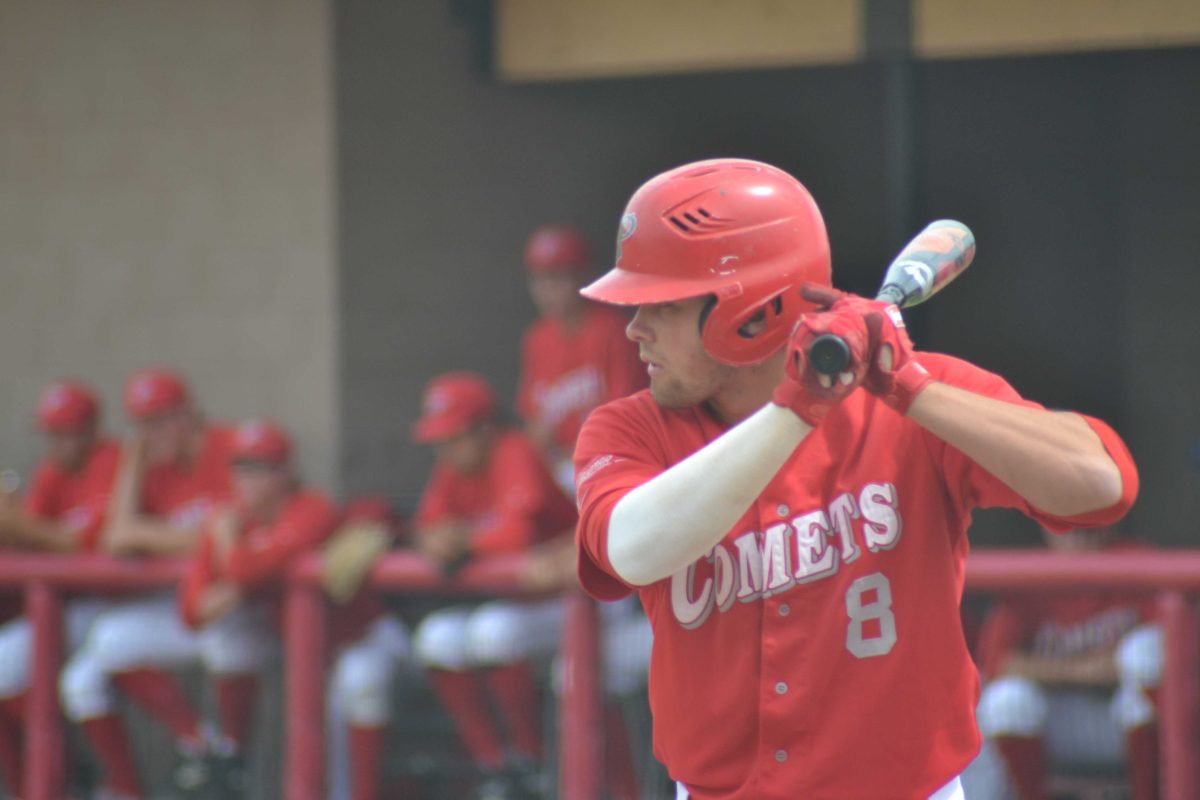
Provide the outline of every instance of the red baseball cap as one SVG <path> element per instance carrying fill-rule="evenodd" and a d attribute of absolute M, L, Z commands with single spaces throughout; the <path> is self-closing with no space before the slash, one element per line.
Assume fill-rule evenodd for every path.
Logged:
<path fill-rule="evenodd" d="M 38 427 L 45 432 L 62 433 L 74 433 L 95 422 L 98 414 L 98 402 L 94 393 L 86 386 L 78 382 L 61 379 L 50 384 L 42 391 L 37 408 Z"/>
<path fill-rule="evenodd" d="M 532 274 L 553 274 L 578 272 L 586 269 L 589 262 L 589 251 L 585 240 L 577 229 L 565 225 L 543 225 L 535 230 L 527 240 L 524 253 L 524 260 L 527 271 Z"/>
<path fill-rule="evenodd" d="M 473 372 L 451 372 L 436 377 L 429 382 L 424 391 L 422 416 L 412 425 L 411 435 L 413 440 L 420 443 L 431 443 L 457 436 L 477 424 L 491 419 L 494 413 L 495 401 L 494 392 L 483 376 Z"/>
<path fill-rule="evenodd" d="M 124 394 L 124 405 L 129 416 L 135 420 L 140 420 L 166 413 L 183 407 L 189 402 L 190 394 L 185 381 L 176 373 L 163 369 L 146 369 L 133 374 L 126 383 Z"/>
<path fill-rule="evenodd" d="M 264 419 L 252 419 L 240 423 L 235 429 L 229 458 L 233 463 L 246 461 L 276 465 L 284 465 L 290 462 L 292 450 L 291 438 L 282 427 L 270 420 Z"/>

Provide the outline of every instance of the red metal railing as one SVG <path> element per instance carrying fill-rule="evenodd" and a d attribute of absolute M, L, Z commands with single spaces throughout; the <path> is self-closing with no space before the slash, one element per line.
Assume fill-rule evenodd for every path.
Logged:
<path fill-rule="evenodd" d="M 1041 551 L 981 551 L 968 558 L 966 579 L 968 591 L 1008 594 L 1033 591 L 1100 591 L 1143 592 L 1157 594 L 1166 645 L 1164 673 L 1159 691 L 1159 717 L 1162 796 L 1167 800 L 1191 800 L 1200 797 L 1200 619 L 1195 601 L 1200 593 L 1200 552 L 1192 551 L 1056 553 Z"/>
<path fill-rule="evenodd" d="M 1191 800 L 1200 796 L 1200 625 L 1195 602 L 1200 593 L 1200 551 L 1165 551 L 1145 553 L 1050 555 L 1043 552 L 989 551 L 972 554 L 967 565 L 967 591 L 1007 594 L 1025 592 L 1105 590 L 1138 591 L 1158 594 L 1167 641 L 1166 669 L 1160 692 L 1164 799 Z M 62 658 L 62 608 L 64 596 L 72 592 L 136 592 L 175 586 L 183 572 L 179 562 L 119 560 L 100 556 L 70 557 L 0 554 L 0 587 L 23 589 L 34 634 L 27 731 L 26 800 L 55 800 L 63 795 L 63 734 L 58 710 L 57 681 Z M 311 556 L 296 565 L 286 581 L 285 644 L 286 651 L 285 796 L 293 800 L 315 800 L 323 795 L 324 769 L 325 596 L 319 585 L 317 559 Z M 577 594 L 570 594 L 563 648 L 565 678 L 560 709 L 560 796 L 565 800 L 597 800 L 601 795 L 603 767 L 598 734 L 601 716 L 599 630 L 594 604 Z M 370 576 L 370 585 L 384 592 L 503 595 L 520 595 L 520 558 L 469 566 L 447 582 L 416 555 L 395 552 L 382 559 Z"/>
<path fill-rule="evenodd" d="M 317 558 L 309 557 L 296 564 L 289 575 L 285 605 L 285 695 L 286 699 L 284 795 L 291 800 L 319 800 L 323 795 L 325 761 L 323 703 L 325 680 L 325 594 L 319 583 L 320 570 Z M 575 595 L 568 598 L 567 642 L 585 658 L 567 656 L 568 672 L 576 678 L 568 683 L 560 708 L 562 733 L 560 758 L 578 764 L 583 776 L 573 775 L 562 769 L 561 798 L 600 797 L 596 791 L 584 795 L 576 782 L 598 780 L 601 767 L 597 753 L 591 757 L 597 726 L 586 727 L 587 709 L 595 705 L 598 720 L 599 696 L 596 650 L 599 637 L 592 604 Z M 486 596 L 526 594 L 521 579 L 526 564 L 523 558 L 498 558 L 466 566 L 447 581 L 420 556 L 396 551 L 380 560 L 369 577 L 370 586 L 385 592 L 430 592 Z"/>
<path fill-rule="evenodd" d="M 24 590 L 26 613 L 34 630 L 26 716 L 25 777 L 24 796 L 30 800 L 56 800 L 64 795 L 65 778 L 62 725 L 58 701 L 58 678 L 62 662 L 62 613 L 64 596 L 74 592 L 133 592 L 160 589 L 176 585 L 183 575 L 183 563 L 172 561 L 119 560 L 100 556 L 67 557 L 37 554 L 0 554 L 0 587 Z"/>

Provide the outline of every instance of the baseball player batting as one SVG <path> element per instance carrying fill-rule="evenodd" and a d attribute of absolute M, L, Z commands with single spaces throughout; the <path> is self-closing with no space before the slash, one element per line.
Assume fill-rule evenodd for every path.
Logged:
<path fill-rule="evenodd" d="M 610 601 L 638 590 L 655 632 L 650 677 L 655 752 L 677 782 L 679 796 L 705 800 L 782 800 L 796 798 L 962 798 L 960 773 L 981 747 L 974 715 L 980 680 L 966 650 L 958 614 L 972 508 L 1015 507 L 1054 530 L 1109 524 L 1123 516 L 1137 495 L 1137 471 L 1121 439 L 1102 421 L 1042 407 L 1021 397 L 999 376 L 953 357 L 914 350 L 895 306 L 835 291 L 824 222 L 809 192 L 789 174 L 760 162 L 725 159 L 688 164 L 655 177 L 633 194 L 621 222 L 616 267 L 582 291 L 589 298 L 638 308 L 627 330 L 648 367 L 651 389 L 597 408 L 584 425 L 576 451 L 580 580 L 593 596 Z M 813 340 L 834 333 L 849 346 L 848 368 L 833 377 L 817 373 L 807 356 Z"/>

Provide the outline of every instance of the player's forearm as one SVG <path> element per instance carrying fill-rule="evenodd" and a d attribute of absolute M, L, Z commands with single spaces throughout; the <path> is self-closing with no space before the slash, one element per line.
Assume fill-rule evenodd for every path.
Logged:
<path fill-rule="evenodd" d="M 967 455 L 1041 511 L 1058 516 L 1071 516 L 1106 508 L 1118 503 L 1122 496 L 1122 479 L 1119 469 L 1091 427 L 1079 415 L 1020 406 L 940 383 L 933 383 L 919 394 L 909 410 L 910 418 Z"/>
<path fill-rule="evenodd" d="M 5 542 L 17 548 L 62 553 L 73 552 L 76 548 L 76 538 L 71 531 L 52 521 L 22 514 L 14 518 L 5 529 Z"/>
<path fill-rule="evenodd" d="M 1048 658 L 1021 652 L 1010 655 L 1004 664 L 1002 672 L 1043 683 L 1083 686 L 1104 686 L 1115 685 L 1118 677 L 1112 651 L 1099 651 L 1065 658 Z"/>
<path fill-rule="evenodd" d="M 173 526 L 157 520 L 139 517 L 114 522 L 105 533 L 106 549 L 117 555 L 146 555 L 160 557 L 177 557 L 189 555 L 194 551 L 200 535 L 199 529 Z"/>
<path fill-rule="evenodd" d="M 710 550 L 748 509 L 812 428 L 791 412 L 770 403 L 713 442 L 624 496 L 616 505 L 610 517 L 607 538 L 609 560 L 619 576 L 632 585 L 646 585 L 666 577 L 687 566 Z"/>
<path fill-rule="evenodd" d="M 141 490 L 143 466 L 139 448 L 135 445 L 128 445 L 122 453 L 122 458 L 108 506 L 108 516 L 112 519 L 132 518 L 137 515 L 139 508 L 139 497 Z"/>

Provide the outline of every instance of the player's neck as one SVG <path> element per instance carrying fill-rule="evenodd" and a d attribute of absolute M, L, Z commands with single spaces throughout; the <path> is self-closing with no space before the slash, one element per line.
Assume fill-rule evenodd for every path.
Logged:
<path fill-rule="evenodd" d="M 716 417 L 729 427 L 735 425 L 760 409 L 770 400 L 773 391 L 783 376 L 784 369 L 785 349 L 781 350 L 764 361 L 734 370 L 725 385 L 706 402 L 709 408 Z"/>
<path fill-rule="evenodd" d="M 576 303 L 563 309 L 561 313 L 557 314 L 555 318 L 559 325 L 568 332 L 573 332 L 579 328 L 583 321 L 585 308 L 583 303 Z"/>

